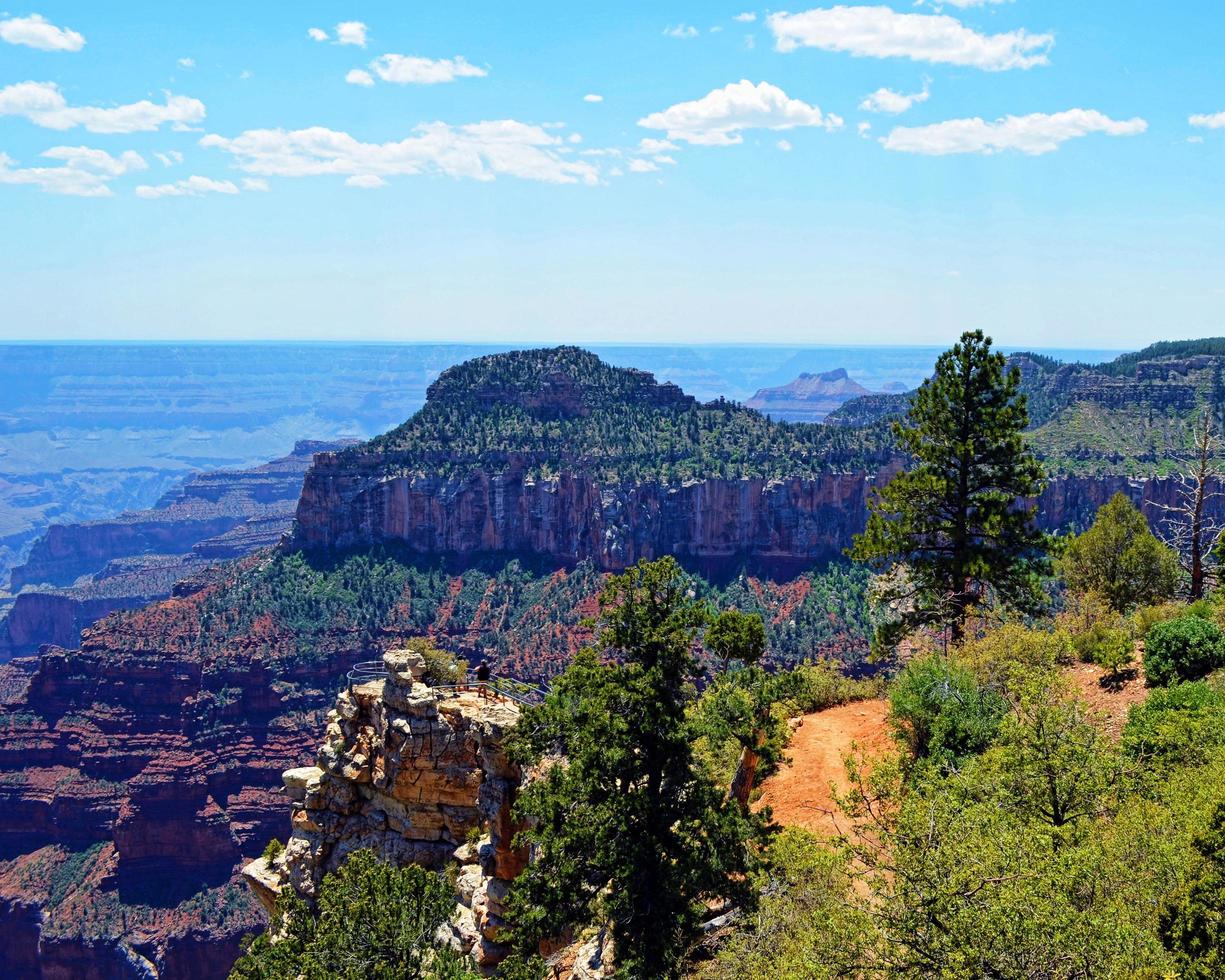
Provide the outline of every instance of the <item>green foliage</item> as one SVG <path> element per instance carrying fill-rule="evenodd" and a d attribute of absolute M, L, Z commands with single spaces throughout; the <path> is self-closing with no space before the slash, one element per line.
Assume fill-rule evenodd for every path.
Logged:
<path fill-rule="evenodd" d="M 1114 793 L 1122 777 L 1122 765 L 1114 745 L 1092 724 L 1085 706 L 1069 694 L 1055 672 L 1044 670 L 1032 673 L 1020 687 L 1014 709 L 1003 717 L 995 742 L 982 759 L 981 772 L 984 783 L 994 783 L 1030 821 L 1048 825 L 1055 833 L 1083 821 L 1101 817 L 1113 805 Z"/>
<path fill-rule="evenodd" d="M 1138 637 L 1145 637 L 1149 631 L 1156 623 L 1175 618 L 1184 613 L 1186 607 L 1174 602 L 1163 602 L 1157 604 L 1141 606 L 1132 613 L 1130 627 L 1132 635 Z"/>
<path fill-rule="evenodd" d="M 868 920 L 866 912 L 855 907 L 852 901 L 852 871 L 846 856 L 822 845 L 821 840 L 802 830 L 789 828 L 781 832 L 770 845 L 764 868 L 755 875 L 754 886 L 762 897 L 758 907 L 715 959 L 697 972 L 699 980 L 830 980 L 853 975 L 854 966 L 864 957 Z"/>
<path fill-rule="evenodd" d="M 1161 935 L 1166 948 L 1174 954 L 1181 976 L 1187 980 L 1215 980 L 1225 974 L 1225 802 L 1216 807 L 1208 827 L 1194 839 L 1193 846 L 1201 859 L 1194 878 L 1162 914 Z"/>
<path fill-rule="evenodd" d="M 1095 592 L 1103 596 L 1117 612 L 1126 612 L 1139 605 L 1149 605 L 1173 598 L 1180 576 L 1178 557 L 1173 550 L 1156 539 L 1143 516 L 1126 495 L 1119 493 L 1099 509 L 1092 527 L 1069 542 L 1059 562 L 1059 567 L 1070 591 L 1076 594 Z"/>
<path fill-rule="evenodd" d="M 846 703 L 878 697 L 883 693 L 884 679 L 851 679 L 828 661 L 801 665 L 793 670 L 794 678 L 788 691 L 787 711 L 791 716 L 815 712 Z"/>
<path fill-rule="evenodd" d="M 1196 680 L 1225 663 L 1225 635 L 1216 625 L 1197 616 L 1188 615 L 1158 623 L 1152 627 L 1146 637 L 1143 661 L 1147 681 L 1150 686 L 1166 686 L 1180 680 Z"/>
<path fill-rule="evenodd" d="M 1225 694 L 1217 687 L 1201 681 L 1180 683 L 1150 691 L 1146 702 L 1132 708 L 1120 741 L 1125 751 L 1134 759 L 1146 763 L 1158 777 L 1164 776 L 1170 767 L 1205 764 L 1213 752 L 1225 747 Z"/>
<path fill-rule="evenodd" d="M 465 679 L 468 668 L 468 662 L 450 651 L 438 649 L 429 639 L 419 637 L 409 639 L 403 643 L 404 648 L 419 653 L 425 661 L 425 669 L 422 680 L 430 686 L 456 685 Z"/>
<path fill-rule="evenodd" d="M 284 845 L 279 839 L 274 837 L 269 840 L 262 853 L 262 857 L 265 861 L 270 862 L 275 861 L 284 851 Z"/>
<path fill-rule="evenodd" d="M 1130 631 L 1120 627 L 1114 627 L 1099 622 L 1073 639 L 1074 649 L 1081 660 L 1101 666 L 1115 676 L 1134 661 L 1134 644 Z"/>
<path fill-rule="evenodd" d="M 516 942 L 523 952 L 532 953 L 540 941 L 575 926 L 610 922 L 623 977 L 678 977 L 707 901 L 720 897 L 749 898 L 745 876 L 754 863 L 747 842 L 762 837 L 762 822 L 730 801 L 702 775 L 693 754 L 694 727 L 688 715 L 699 670 L 692 648 L 709 615 L 705 606 L 687 595 L 687 584 L 674 560 L 666 558 L 611 578 L 602 593 L 598 648 L 622 662 L 603 663 L 594 649 L 580 653 L 542 706 L 526 710 L 512 737 L 510 752 L 524 765 L 554 756 L 565 759 L 524 788 L 515 811 L 529 826 L 519 837 L 536 849 L 537 858 L 515 882 L 511 903 Z"/>
<path fill-rule="evenodd" d="M 731 661 L 739 661 L 747 665 L 757 663 L 766 651 L 766 635 L 763 620 L 759 615 L 746 614 L 730 608 L 719 614 L 705 631 L 704 645 L 722 661 L 725 668 Z"/>
<path fill-rule="evenodd" d="M 991 351 L 991 341 L 979 331 L 968 333 L 937 361 L 934 375 L 915 393 L 905 422 L 894 424 L 895 437 L 914 461 L 910 469 L 891 480 L 872 503 L 867 527 L 850 552 L 858 561 L 906 566 L 893 598 L 898 612 L 897 632 L 933 623 L 949 628 L 955 641 L 961 637 L 969 608 L 993 598 L 1026 610 L 1039 605 L 1038 575 L 1045 567 L 1045 538 L 1033 527 L 1031 511 L 1016 506 L 1017 500 L 1037 495 L 1043 484 L 1042 468 L 1027 449 L 1022 434 L 1027 424 L 1026 403 L 1017 369 L 1005 371 L 1005 358 Z"/>
<path fill-rule="evenodd" d="M 1159 341 L 1140 350 L 1123 354 L 1111 361 L 1097 366 L 1097 370 L 1117 376 L 1126 376 L 1134 374 L 1137 365 L 1146 361 L 1191 357 L 1196 355 L 1225 356 L 1225 337 L 1177 341 Z"/>
<path fill-rule="evenodd" d="M 411 420 L 366 445 L 347 451 L 351 457 L 376 457 L 387 473 L 453 476 L 504 471 L 512 454 L 529 464 L 529 475 L 548 479 L 565 470 L 578 471 L 607 483 L 656 481 L 674 483 L 703 478 L 790 477 L 883 463 L 892 452 L 886 427 L 846 428 L 773 422 L 757 412 L 725 400 L 701 404 L 673 385 L 659 384 L 646 372 L 613 367 L 590 353 L 572 346 L 541 350 L 517 351 L 470 360 L 445 371 L 429 389 L 426 404 Z"/>
<path fill-rule="evenodd" d="M 932 654 L 912 660 L 897 677 L 890 692 L 891 720 L 897 732 L 917 760 L 930 760 L 939 767 L 955 768 L 968 756 L 981 752 L 991 743 L 1008 705 L 998 692 L 981 686 L 969 669 L 942 656 Z"/>
<path fill-rule="evenodd" d="M 449 918 L 455 905 L 452 889 L 441 877 L 413 864 L 399 869 L 379 862 L 370 851 L 355 851 L 340 869 L 325 876 L 318 894 L 318 909 L 313 911 L 293 893 L 282 896 L 269 932 L 254 938 L 231 972 L 231 980 L 475 980 L 476 974 L 459 954 L 435 941 L 435 933 Z"/>

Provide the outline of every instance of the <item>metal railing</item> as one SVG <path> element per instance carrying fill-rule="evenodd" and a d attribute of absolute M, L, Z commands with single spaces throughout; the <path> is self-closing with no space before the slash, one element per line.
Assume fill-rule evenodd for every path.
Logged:
<path fill-rule="evenodd" d="M 537 684 L 511 677 L 493 677 L 483 681 L 474 679 L 470 671 L 456 684 L 432 685 L 431 690 L 441 693 L 483 692 L 487 694 L 507 699 L 524 706 L 533 706 L 541 704 L 549 692 L 548 684 Z M 346 675 L 347 685 L 350 690 L 356 685 L 385 680 L 391 675 L 383 661 L 359 661 Z"/>
<path fill-rule="evenodd" d="M 389 672 L 381 659 L 376 661 L 367 661 L 356 663 L 346 675 L 347 682 L 350 689 L 355 685 L 380 680 L 384 680 L 389 676 Z"/>
<path fill-rule="evenodd" d="M 469 678 L 459 683 L 451 685 L 441 685 L 431 688 L 436 691 L 449 691 L 459 693 L 476 691 L 507 699 L 524 706 L 536 706 L 542 703 L 549 693 L 548 685 L 538 685 L 511 677 L 493 677 L 484 681 Z"/>

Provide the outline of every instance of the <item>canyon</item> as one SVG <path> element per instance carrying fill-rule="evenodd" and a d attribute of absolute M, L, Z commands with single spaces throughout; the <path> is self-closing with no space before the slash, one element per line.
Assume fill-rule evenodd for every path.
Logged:
<path fill-rule="evenodd" d="M 177 583 L 197 576 L 214 563 L 229 560 L 276 544 L 290 527 L 304 477 L 315 453 L 338 449 L 347 443 L 303 440 L 296 443 L 288 455 L 248 469 L 210 471 L 190 477 L 146 510 L 126 512 L 110 519 L 71 524 L 54 524 L 34 542 L 23 562 L 12 569 L 9 589 L 17 593 L 7 614 L 0 621 L 0 660 L 35 654 L 43 644 L 74 646 L 82 631 L 113 611 L 135 608 L 171 595 Z"/>
<path fill-rule="evenodd" d="M 252 503 L 281 510 L 247 517 L 179 548 L 166 566 L 191 558 L 191 575 L 166 574 L 169 597 L 138 608 L 118 610 L 71 637 L 75 625 L 53 627 L 58 643 L 0 667 L 0 973 L 29 978 L 219 978 L 237 954 L 239 939 L 264 924 L 264 910 L 240 877 L 270 839 L 306 830 L 310 776 L 283 795 L 282 771 L 304 767 L 344 774 L 341 748 L 384 710 L 373 701 L 353 705 L 354 718 L 327 717 L 349 667 L 421 634 L 462 655 L 488 657 L 502 671 L 541 679 L 554 675 L 586 640 L 602 576 L 644 558 L 677 554 L 712 600 L 764 612 L 772 648 L 789 661 L 823 655 L 858 664 L 866 651 L 866 626 L 855 609 L 864 587 L 836 562 L 864 521 L 870 493 L 901 464 L 863 429 L 773 428 L 731 403 L 698 404 L 675 388 L 605 369 L 569 352 L 561 363 L 520 358 L 492 385 L 471 385 L 472 374 L 446 372 L 432 388 L 425 411 L 380 441 L 314 455 L 294 508 L 292 535 L 251 553 L 219 541 L 234 533 L 266 546 L 273 538 L 253 517 L 291 523 L 284 495 Z M 1126 492 L 1156 524 L 1178 491 L 1173 477 L 1120 473 L 1058 473 L 1035 503 L 1038 522 L 1050 531 L 1083 526 L 1114 492 Z M 87 532 L 32 552 L 25 581 L 69 581 L 107 548 L 166 547 L 151 530 Z M 794 474 L 748 471 L 791 464 L 751 450 L 768 438 L 797 452 Z M 131 562 L 157 564 L 141 551 L 109 556 L 95 582 L 121 578 Z M 204 478 L 193 485 L 201 514 L 227 494 Z M 601 447 L 608 432 L 629 433 L 614 459 Z M 462 819 L 429 851 L 453 853 Z M 259 485 L 281 495 L 291 478 L 284 472 Z M 366 796 L 353 814 L 396 809 Z M 337 754 L 325 767 L 317 748 L 324 733 Z M 564 373 L 567 364 L 596 378 L 590 388 Z M 639 406 L 624 404 L 618 386 L 645 393 Z"/>

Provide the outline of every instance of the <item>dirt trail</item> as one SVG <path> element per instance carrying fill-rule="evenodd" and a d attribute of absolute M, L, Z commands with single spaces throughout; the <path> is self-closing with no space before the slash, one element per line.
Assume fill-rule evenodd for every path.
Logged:
<path fill-rule="evenodd" d="M 1118 739 L 1132 706 L 1145 702 L 1148 693 L 1142 668 L 1139 664 L 1124 673 L 1118 681 L 1108 676 L 1105 670 L 1093 664 L 1078 663 L 1065 668 L 1065 676 L 1071 681 L 1075 694 L 1088 705 L 1099 727 L 1113 739 Z"/>
<path fill-rule="evenodd" d="M 868 755 L 879 754 L 893 745 L 887 722 L 888 704 L 884 699 L 848 704 L 804 716 L 801 725 L 794 733 L 786 754 L 791 761 L 765 781 L 758 806 L 771 806 L 775 820 L 782 825 L 800 827 L 819 834 L 832 835 L 837 833 L 833 815 L 835 807 L 830 787 L 831 782 L 842 793 L 848 789 L 843 760 L 852 750 L 853 744 Z"/>

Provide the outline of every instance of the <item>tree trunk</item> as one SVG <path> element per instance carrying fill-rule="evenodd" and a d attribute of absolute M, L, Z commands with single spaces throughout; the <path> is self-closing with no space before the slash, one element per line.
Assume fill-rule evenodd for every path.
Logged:
<path fill-rule="evenodd" d="M 759 751 L 765 744 L 766 733 L 763 728 L 754 733 L 754 743 L 752 747 L 743 746 L 736 772 L 728 790 L 728 799 L 734 799 L 744 808 L 748 807 L 749 799 L 755 780 L 756 773 L 760 760 Z"/>
<path fill-rule="evenodd" d="M 1210 477 L 1211 427 L 1209 415 L 1205 411 L 1199 442 L 1199 457 L 1195 483 L 1195 492 L 1191 520 L 1190 538 L 1191 550 L 1191 570 L 1190 601 L 1197 601 L 1203 597 L 1205 581 L 1203 555 L 1203 546 L 1204 524 L 1203 515 L 1208 481 Z"/>

